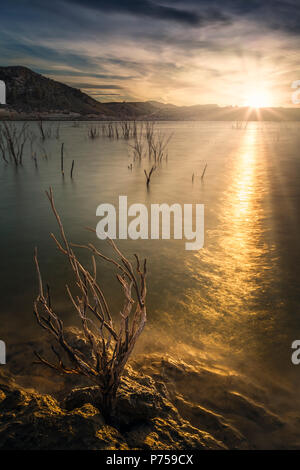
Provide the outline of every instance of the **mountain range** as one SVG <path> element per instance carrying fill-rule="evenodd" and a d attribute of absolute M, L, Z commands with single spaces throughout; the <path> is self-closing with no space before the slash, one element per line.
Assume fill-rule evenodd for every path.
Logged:
<path fill-rule="evenodd" d="M 258 120 L 259 116 L 255 109 L 228 106 L 220 107 L 215 104 L 187 106 L 178 106 L 171 104 L 166 104 L 155 101 L 137 102 L 114 102 L 102 103 L 89 96 L 78 89 L 48 78 L 23 66 L 1 66 L 0 71 L 0 80 L 4 81 L 6 85 L 7 105 L 0 106 L 0 119 L 8 117 L 15 119 L 37 119 L 42 117 L 46 119 L 88 119 L 111 120 L 216 120 L 235 121 Z M 300 108 L 265 108 L 260 110 L 261 120 L 300 120 Z"/>

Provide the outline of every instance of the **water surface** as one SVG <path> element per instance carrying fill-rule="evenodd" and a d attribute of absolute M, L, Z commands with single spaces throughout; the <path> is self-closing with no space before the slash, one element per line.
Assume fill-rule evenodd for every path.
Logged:
<path fill-rule="evenodd" d="M 300 165 L 299 150 L 299 123 L 250 123 L 246 129 L 235 129 L 229 122 L 163 122 L 158 124 L 160 131 L 173 135 L 168 147 L 168 157 L 154 173 L 148 191 L 145 182 L 144 169 L 149 167 L 148 159 L 133 163 L 133 170 L 127 168 L 133 160 L 130 142 L 102 137 L 92 140 L 87 138 L 88 123 L 80 123 L 79 128 L 67 122 L 61 124 L 59 139 L 36 140 L 37 166 L 31 156 L 30 148 L 26 150 L 23 167 L 15 168 L 2 162 L 0 166 L 1 218 L 1 338 L 7 342 L 28 341 L 40 334 L 32 313 L 32 302 L 37 288 L 33 260 L 33 247 L 38 246 L 40 262 L 45 281 L 49 283 L 56 308 L 67 322 L 73 323 L 73 313 L 65 292 L 65 284 L 70 281 L 70 272 L 63 256 L 57 250 L 48 233 L 58 231 L 44 191 L 52 185 L 56 202 L 70 240 L 76 243 L 92 242 L 108 254 L 108 247 L 93 234 L 85 230 L 86 226 L 97 227 L 96 207 L 107 202 L 118 205 L 118 195 L 128 195 L 128 204 L 143 203 L 149 208 L 152 203 L 200 203 L 205 205 L 205 248 L 194 252 L 185 250 L 184 241 L 172 240 L 121 240 L 118 246 L 129 256 L 136 252 L 148 259 L 149 270 L 148 287 L 148 306 L 149 328 L 143 335 L 150 335 L 150 328 L 154 328 L 160 335 L 182 345 L 182 351 L 188 344 L 207 354 L 221 364 L 231 362 L 243 372 L 271 377 L 296 389 L 299 384 L 300 368 L 290 365 L 291 342 L 300 337 L 299 286 L 300 255 L 299 250 Z M 121 296 L 111 270 L 100 263 L 99 276 L 113 311 L 118 312 Z M 63 141 L 65 148 L 65 177 L 60 173 L 60 146 Z M 73 158 L 75 163 L 73 180 L 69 174 Z M 82 251 L 81 259 L 89 264 L 89 256 Z M 31 123 L 31 130 L 38 134 L 36 123 Z M 207 168 L 203 181 L 201 175 L 207 162 Z"/>

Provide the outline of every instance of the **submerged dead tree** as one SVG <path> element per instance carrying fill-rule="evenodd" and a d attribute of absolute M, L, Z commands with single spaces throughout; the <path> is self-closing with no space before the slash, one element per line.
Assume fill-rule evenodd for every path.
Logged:
<path fill-rule="evenodd" d="M 46 139 L 46 134 L 44 128 L 43 120 L 40 118 L 38 122 L 37 120 L 37 125 L 40 132 L 40 136 L 43 141 Z"/>
<path fill-rule="evenodd" d="M 150 170 L 148 174 L 144 168 L 144 173 L 146 177 L 146 183 L 147 187 L 148 187 L 150 183 L 151 177 L 153 173 L 156 169 L 157 168 L 153 165 Z"/>
<path fill-rule="evenodd" d="M 207 163 L 206 163 L 203 170 L 201 177 L 201 180 L 202 182 L 207 168 Z"/>
<path fill-rule="evenodd" d="M 133 150 L 133 157 L 134 161 L 136 160 L 141 161 L 143 157 L 144 151 L 144 143 L 143 128 L 143 124 L 142 122 L 138 132 L 136 128 L 135 131 L 133 138 L 134 138 L 134 142 L 133 144 L 129 144 L 130 146 Z"/>
<path fill-rule="evenodd" d="M 135 270 L 131 263 L 120 251 L 112 240 L 108 239 L 117 259 L 108 257 L 103 254 L 91 243 L 85 246 L 70 244 L 67 238 L 59 215 L 55 207 L 52 189 L 46 192 L 59 227 L 61 242 L 52 233 L 51 235 L 58 248 L 66 257 L 72 269 L 77 290 L 76 294 L 66 285 L 66 290 L 72 304 L 81 321 L 82 331 L 90 348 L 90 353 L 88 357 L 66 339 L 63 322 L 53 307 L 53 303 L 50 298 L 49 288 L 44 286 L 41 274 L 36 249 L 34 257 L 38 278 L 39 292 L 34 304 L 34 312 L 39 325 L 53 336 L 63 353 L 52 347 L 57 360 L 54 364 L 36 353 L 39 363 L 66 374 L 82 375 L 90 379 L 92 383 L 99 388 L 99 405 L 104 416 L 109 418 L 113 413 L 118 388 L 123 371 L 137 341 L 144 328 L 146 321 L 146 259 L 141 267 L 139 257 L 135 254 L 136 266 Z M 124 303 L 118 322 L 113 318 L 104 294 L 97 280 L 96 258 L 99 258 L 115 266 L 117 270 L 116 276 L 123 291 Z M 92 264 L 93 268 L 91 273 L 79 260 L 71 247 L 77 247 L 89 250 L 92 254 Z M 64 354 L 68 358 L 69 366 L 64 363 Z"/>
<path fill-rule="evenodd" d="M 14 123 L 3 121 L 0 126 L 0 150 L 3 160 L 7 163 L 11 161 L 17 166 L 22 165 L 23 161 L 23 155 L 26 142 L 28 138 L 28 134 L 27 130 L 28 126 L 27 123 L 20 125 Z"/>
<path fill-rule="evenodd" d="M 89 129 L 88 127 L 88 138 L 92 139 L 93 140 L 100 136 L 99 131 L 99 127 L 93 125 L 90 125 Z"/>
<path fill-rule="evenodd" d="M 61 146 L 61 172 L 63 176 L 64 174 L 64 143 L 62 143 Z"/>

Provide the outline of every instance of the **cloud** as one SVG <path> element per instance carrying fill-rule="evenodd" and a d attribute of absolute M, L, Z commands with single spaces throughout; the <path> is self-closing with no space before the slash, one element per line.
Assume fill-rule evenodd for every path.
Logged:
<path fill-rule="evenodd" d="M 121 75 L 105 74 L 89 72 L 82 72 L 71 69 L 73 68 L 68 69 L 60 68 L 52 68 L 48 69 L 44 68 L 40 68 L 38 73 L 44 74 L 50 76 L 50 75 L 61 76 L 68 77 L 66 76 L 79 77 L 87 77 L 100 79 L 115 80 L 123 81 L 130 80 L 137 77 L 133 75 Z"/>
<path fill-rule="evenodd" d="M 150 0 L 108 0 L 67 0 L 67 2 L 102 11 L 113 13 L 125 13 L 133 15 L 147 17 L 162 20 L 176 22 L 182 24 L 187 24 L 191 26 L 197 26 L 211 22 L 228 22 L 229 18 L 224 15 L 221 11 L 209 8 L 203 13 L 191 10 L 162 5 Z"/>
<path fill-rule="evenodd" d="M 89 94 L 128 100 L 162 100 L 179 104 L 215 102 L 222 104 L 238 104 L 244 82 L 250 87 L 260 80 L 271 84 L 274 90 L 284 89 L 290 81 L 300 79 L 299 60 L 300 32 L 298 28 L 300 21 L 296 0 L 267 0 L 263 2 L 255 0 L 229 0 L 225 2 L 220 0 L 84 0 L 53 0 L 46 2 L 39 0 L 15 0 L 13 12 L 9 0 L 2 0 L 1 7 L 0 54 L 2 65 L 24 65 L 52 78 L 82 89 Z"/>
<path fill-rule="evenodd" d="M 226 0 L 226 3 L 222 0 L 185 0 L 184 5 L 189 8 L 194 8 L 197 12 L 197 8 L 204 8 L 209 5 L 216 10 L 221 10 L 226 18 L 227 16 L 237 19 L 246 19 L 268 29 L 278 31 L 283 31 L 288 34 L 292 35 L 300 33 L 300 17 L 299 0 Z M 170 3 L 174 6 L 182 4 L 182 0 L 172 0 L 166 3 Z"/>
<path fill-rule="evenodd" d="M 98 93 L 100 92 L 94 93 L 92 92 L 88 94 L 91 96 L 120 96 L 118 97 L 122 96 L 121 94 L 117 93 Z"/>
<path fill-rule="evenodd" d="M 72 86 L 76 86 L 77 88 L 90 89 L 122 89 L 122 87 L 118 85 L 110 84 L 105 84 L 87 83 L 79 83 L 73 82 Z"/>

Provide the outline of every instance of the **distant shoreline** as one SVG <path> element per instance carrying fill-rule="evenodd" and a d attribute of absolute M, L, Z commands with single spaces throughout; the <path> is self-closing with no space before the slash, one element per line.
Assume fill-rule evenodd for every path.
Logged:
<path fill-rule="evenodd" d="M 212 119 L 211 117 L 201 118 L 161 118 L 156 117 L 152 118 L 148 116 L 142 117 L 125 117 L 121 118 L 94 116 L 69 116 L 49 114 L 45 115 L 31 115 L 15 113 L 3 114 L 0 111 L 0 121 L 21 121 L 36 122 L 41 120 L 44 121 L 50 121 L 55 122 L 59 121 L 72 122 L 76 121 L 81 122 L 88 122 L 93 121 L 97 122 L 108 121 L 115 122 L 132 121 L 143 122 L 147 121 L 152 122 L 229 122 L 233 123 L 240 122 L 244 123 L 259 122 L 300 122 L 300 112 L 298 118 L 289 118 L 281 119 L 277 118 L 259 119 L 240 119 L 230 118 L 224 119 L 218 118 Z"/>

